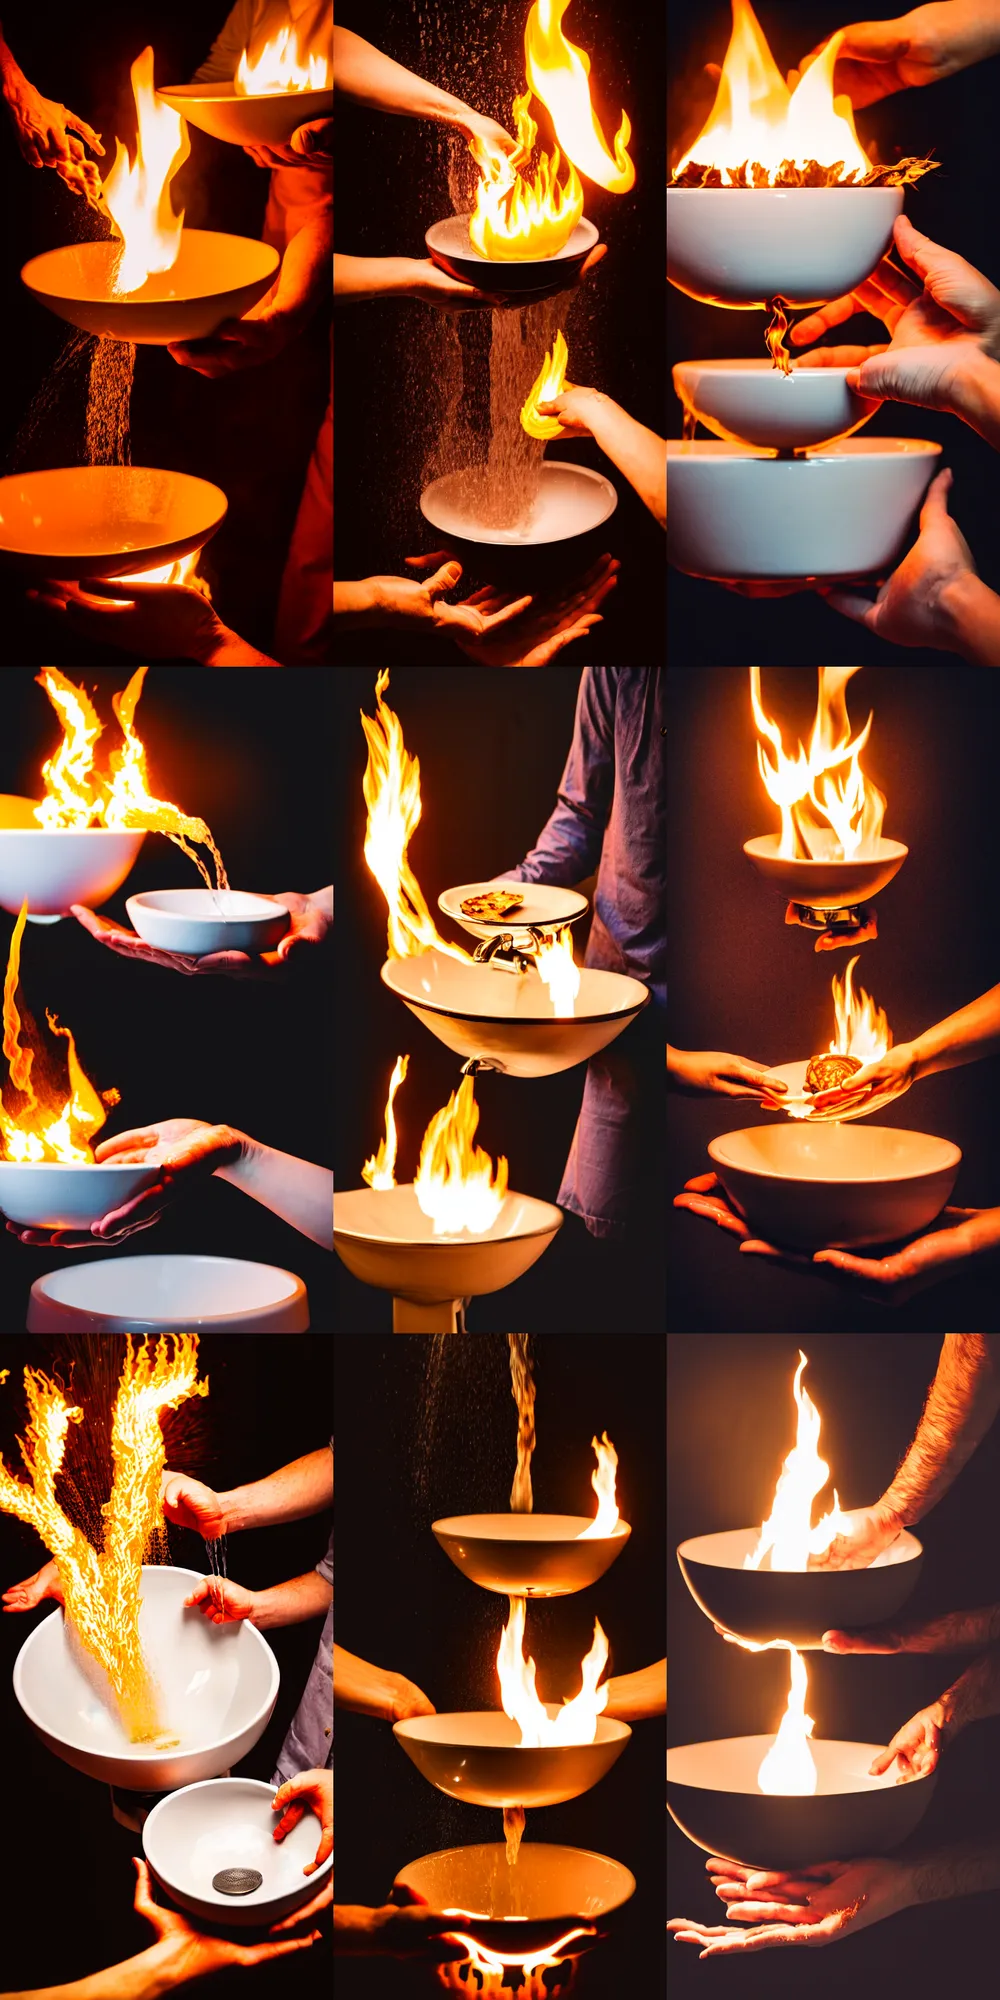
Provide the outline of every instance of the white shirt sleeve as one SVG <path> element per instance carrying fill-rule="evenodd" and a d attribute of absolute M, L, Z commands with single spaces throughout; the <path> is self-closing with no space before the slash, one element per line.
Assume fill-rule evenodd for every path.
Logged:
<path fill-rule="evenodd" d="M 208 56 L 191 78 L 191 82 L 224 82 L 233 79 L 243 50 L 250 45 L 257 13 L 256 0 L 237 0 Z"/>

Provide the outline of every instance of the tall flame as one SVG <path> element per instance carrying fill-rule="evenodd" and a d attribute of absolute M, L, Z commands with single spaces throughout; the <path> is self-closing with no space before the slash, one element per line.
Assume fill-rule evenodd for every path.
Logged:
<path fill-rule="evenodd" d="M 770 758 L 761 742 L 757 746 L 758 766 L 766 791 L 781 813 L 779 855 L 791 859 L 862 859 L 876 854 L 887 800 L 864 775 L 859 760 L 871 733 L 873 713 L 856 736 L 852 736 L 846 703 L 846 686 L 859 667 L 820 667 L 818 703 L 808 749 L 799 742 L 794 758 L 785 753 L 780 726 L 766 714 L 761 701 L 760 668 L 750 667 L 751 703 L 757 730 L 772 745 Z"/>
<path fill-rule="evenodd" d="M 525 28 L 525 74 L 532 93 L 548 108 L 560 146 L 585 176 L 609 192 L 622 195 L 634 185 L 636 171 L 627 151 L 632 125 L 623 109 L 612 156 L 592 104 L 589 85 L 590 60 L 587 54 L 566 39 L 561 24 L 571 0 L 534 0 Z"/>
<path fill-rule="evenodd" d="M 8 1161 L 26 1164 L 48 1161 L 70 1164 L 89 1164 L 93 1162 L 92 1140 L 107 1118 L 106 1103 L 118 1102 L 118 1093 L 110 1090 L 103 1101 L 80 1065 L 72 1030 L 61 1025 L 52 1013 L 46 1015 L 52 1034 L 66 1039 L 69 1094 L 58 1088 L 48 1075 L 53 1066 L 40 1042 L 21 1040 L 36 1033 L 18 1010 L 16 997 L 20 976 L 20 951 L 27 915 L 27 901 L 23 903 L 12 934 L 3 994 L 3 1052 L 8 1064 L 8 1084 L 22 1101 L 16 1110 L 0 1096 L 0 1155 Z"/>
<path fill-rule="evenodd" d="M 578 1695 L 565 1702 L 554 1718 L 549 1716 L 535 1689 L 536 1666 L 533 1658 L 523 1655 L 526 1602 L 522 1596 L 509 1598 L 509 1620 L 503 1629 L 497 1660 L 503 1711 L 520 1726 L 522 1746 L 532 1748 L 589 1743 L 595 1741 L 598 1717 L 608 1702 L 608 1684 L 596 1686 L 608 1658 L 608 1641 L 599 1622 L 595 1620 L 593 1644 L 581 1665 L 582 1685 Z"/>
<path fill-rule="evenodd" d="M 169 192 L 171 180 L 190 153 L 186 121 L 154 91 L 154 52 L 150 45 L 133 62 L 130 73 L 138 120 L 135 161 L 117 137 L 115 162 L 103 184 L 104 199 L 123 242 L 114 280 L 116 293 L 131 294 L 138 290 L 152 273 L 169 272 L 179 255 L 184 213 L 174 214 Z"/>
<path fill-rule="evenodd" d="M 820 1415 L 801 1382 L 808 1357 L 799 1349 L 799 1363 L 794 1376 L 793 1388 L 797 1411 L 796 1443 L 786 1458 L 778 1480 L 771 1512 L 764 1524 L 755 1550 L 745 1558 L 744 1569 L 758 1569 L 768 1554 L 772 1571 L 805 1572 L 809 1555 L 822 1553 L 847 1525 L 834 1489 L 832 1510 L 813 1527 L 811 1521 L 813 1502 L 829 1481 L 829 1466 L 819 1457 Z"/>
<path fill-rule="evenodd" d="M 374 1189 L 387 1190 L 395 1187 L 395 1168 L 397 1152 L 397 1134 L 394 1111 L 395 1096 L 406 1076 L 409 1062 L 409 1054 L 397 1056 L 391 1077 L 385 1111 L 385 1132 L 376 1152 L 362 1166 L 362 1176 L 365 1182 Z"/>
<path fill-rule="evenodd" d="M 407 751 L 398 717 L 382 698 L 389 681 L 389 669 L 382 670 L 376 679 L 376 717 L 370 718 L 362 710 L 361 719 L 368 747 L 368 759 L 362 787 L 368 811 L 364 847 L 365 861 L 382 890 L 388 906 L 388 949 L 390 959 L 404 958 L 434 948 L 465 963 L 471 963 L 470 955 L 458 946 L 447 943 L 437 931 L 421 889 L 408 860 L 408 845 L 422 812 L 419 760 Z"/>
<path fill-rule="evenodd" d="M 557 1018 L 572 1018 L 575 1012 L 575 999 L 580 989 L 581 979 L 580 971 L 574 962 L 572 934 L 568 926 L 553 934 L 547 935 L 535 949 L 534 956 L 539 976 L 549 991 L 554 1013 Z"/>
<path fill-rule="evenodd" d="M 571 161 L 567 160 L 565 181 L 559 182 L 561 156 L 557 146 L 551 156 L 544 151 L 531 178 L 522 173 L 531 155 L 538 131 L 529 111 L 530 91 L 514 99 L 512 114 L 518 140 L 517 151 L 509 156 L 488 139 L 477 135 L 469 143 L 480 172 L 475 208 L 469 219 L 469 240 L 484 258 L 509 261 L 554 256 L 563 248 L 583 214 L 584 199 L 582 185 Z"/>
<path fill-rule="evenodd" d="M 473 1092 L 473 1078 L 469 1073 L 449 1099 L 448 1104 L 431 1119 L 424 1134 L 414 1186 L 420 1208 L 433 1222 L 435 1235 L 467 1233 L 477 1235 L 486 1232 L 498 1218 L 507 1193 L 508 1169 L 506 1157 L 498 1158 L 495 1171 L 490 1156 L 473 1142 L 480 1116 Z"/>
<path fill-rule="evenodd" d="M 597 1466 L 591 1477 L 591 1482 L 598 1499 L 598 1511 L 593 1521 L 577 1539 L 603 1538 L 612 1534 L 620 1518 L 616 1495 L 617 1454 L 605 1430 L 601 1440 L 594 1436 L 591 1444 L 597 1456 Z"/>
<path fill-rule="evenodd" d="M 57 1562 L 67 1614 L 82 1642 L 108 1675 L 129 1739 L 142 1742 L 162 1735 L 156 1711 L 156 1693 L 143 1658 L 139 1633 L 142 1562 L 164 1529 L 160 1482 L 167 1455 L 159 1417 L 192 1396 L 207 1396 L 209 1381 L 198 1379 L 198 1337 L 176 1334 L 135 1344 L 129 1335 L 112 1422 L 111 1451 L 114 1473 L 110 1497 L 103 1509 L 102 1547 L 99 1552 L 66 1516 L 54 1492 L 63 1465 L 68 1427 L 84 1421 L 84 1410 L 68 1402 L 62 1390 L 37 1368 L 23 1371 L 30 1418 L 25 1437 L 17 1439 L 29 1482 L 15 1478 L 0 1458 L 0 1507 L 33 1527 Z"/>
<path fill-rule="evenodd" d="M 259 95 L 325 89 L 330 81 L 330 63 L 326 53 L 300 55 L 298 33 L 294 26 L 285 26 L 270 40 L 251 63 L 247 49 L 242 53 L 234 78 L 234 92 L 238 95 Z"/>
<path fill-rule="evenodd" d="M 673 171 L 677 179 L 691 163 L 721 171 L 723 185 L 745 185 L 745 170 L 759 168 L 753 176 L 755 186 L 773 184 L 785 165 L 801 170 L 815 162 L 825 169 L 838 168 L 837 181 L 867 176 L 872 164 L 857 137 L 849 97 L 834 97 L 834 72 L 844 33 L 834 34 L 820 55 L 790 89 L 774 61 L 765 37 L 748 0 L 732 0 L 733 28 L 711 113 L 700 133 Z"/>
<path fill-rule="evenodd" d="M 520 418 L 522 427 L 529 435 L 539 439 L 551 439 L 564 434 L 564 427 L 557 415 L 540 416 L 538 409 L 538 403 L 551 400 L 561 394 L 564 387 L 568 357 L 567 343 L 560 329 L 556 334 L 551 354 L 547 350 L 542 366 L 521 409 Z"/>
<path fill-rule="evenodd" d="M 787 1705 L 773 1743 L 759 1767 L 757 1780 L 760 1791 L 768 1795 L 807 1796 L 816 1793 L 818 1780 L 816 1766 L 808 1742 L 814 1727 L 813 1719 L 805 1713 L 805 1700 L 808 1689 L 806 1667 L 801 1655 L 794 1647 L 790 1647 L 790 1686 Z"/>
<path fill-rule="evenodd" d="M 830 1052 L 853 1056 L 864 1065 L 880 1060 L 892 1044 L 892 1035 L 884 1010 L 878 1008 L 863 987 L 855 994 L 852 982 L 853 971 L 860 958 L 856 954 L 848 963 L 843 984 L 834 975 L 832 985 L 836 1025 L 836 1037 L 830 1044 Z"/>

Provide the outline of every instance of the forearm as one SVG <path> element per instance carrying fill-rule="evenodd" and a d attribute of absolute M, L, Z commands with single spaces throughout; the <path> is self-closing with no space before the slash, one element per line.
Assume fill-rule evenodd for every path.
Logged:
<path fill-rule="evenodd" d="M 183 1940 L 163 1939 L 129 1960 L 69 1983 L 5 1995 L 3 2000 L 155 2000 L 175 1989 L 188 1976 L 184 1968 L 185 1947 Z"/>
<path fill-rule="evenodd" d="M 262 1630 L 290 1625 L 326 1615 L 332 1601 L 332 1585 L 314 1570 L 265 1590 L 253 1592 L 252 1622 Z"/>
<path fill-rule="evenodd" d="M 1000 1407 L 1000 1335 L 945 1335 L 937 1370 L 912 1444 L 881 1502 L 904 1526 L 919 1521 L 946 1492 L 991 1425 Z"/>
<path fill-rule="evenodd" d="M 949 404 L 950 411 L 965 421 L 996 449 L 1000 449 L 1000 364 L 985 353 L 977 351 L 975 358 L 963 367 L 957 377 L 954 392 Z"/>
<path fill-rule="evenodd" d="M 333 1249 L 333 1186 L 331 1170 L 251 1141 L 240 1159 L 217 1170 L 218 1177 L 241 1189 L 321 1247 Z"/>
<path fill-rule="evenodd" d="M 666 443 L 658 435 L 632 417 L 614 401 L 596 391 L 593 404 L 588 410 L 588 424 L 598 446 L 630 483 L 662 527 L 666 526 Z"/>
<path fill-rule="evenodd" d="M 973 571 L 966 571 L 943 587 L 937 605 L 939 637 L 937 642 L 939 649 L 955 652 L 969 664 L 993 667 L 1000 666 L 1000 598 Z"/>
<path fill-rule="evenodd" d="M 350 30 L 334 27 L 334 86 L 360 103 L 387 113 L 412 117 L 450 125 L 458 124 L 468 108 L 461 100 L 420 78 Z"/>
<path fill-rule="evenodd" d="M 283 255 L 276 291 L 267 308 L 268 316 L 279 315 L 298 329 L 306 324 L 320 303 L 328 297 L 330 261 L 333 254 L 333 220 L 332 199 L 321 203 L 291 238 Z"/>
<path fill-rule="evenodd" d="M 275 667 L 282 664 L 255 649 L 237 633 L 216 618 L 195 641 L 196 649 L 191 654 L 200 664 L 213 667 Z"/>
<path fill-rule="evenodd" d="M 922 1856 L 898 1857 L 906 1873 L 908 1904 L 913 1905 L 986 1892 L 1000 1888 L 1000 1841 L 988 1842 L 972 1839 Z"/>
<path fill-rule="evenodd" d="M 989 1056 L 1000 1049 L 1000 984 L 918 1036 L 912 1044 L 916 1080 L 943 1070 Z"/>
<path fill-rule="evenodd" d="M 349 304 L 380 298 L 407 296 L 422 268 L 417 260 L 404 257 L 361 257 L 337 253 L 333 257 L 335 299 Z"/>
<path fill-rule="evenodd" d="M 938 1704 L 943 1724 L 951 1738 L 971 1723 L 1000 1713 L 1000 1646 L 993 1646 L 976 1660 L 942 1696 Z"/>
<path fill-rule="evenodd" d="M 646 1668 L 627 1674 L 613 1677 L 608 1684 L 609 1692 L 606 1713 L 621 1721 L 641 1720 L 666 1712 L 667 1682 L 667 1663 L 665 1659 Z"/>
<path fill-rule="evenodd" d="M 220 1504 L 228 1522 L 228 1532 L 233 1533 L 260 1526 L 270 1526 L 309 1517 L 333 1503 L 333 1459 L 330 1447 L 323 1447 L 292 1462 L 262 1479 L 248 1483 L 219 1495 Z"/>

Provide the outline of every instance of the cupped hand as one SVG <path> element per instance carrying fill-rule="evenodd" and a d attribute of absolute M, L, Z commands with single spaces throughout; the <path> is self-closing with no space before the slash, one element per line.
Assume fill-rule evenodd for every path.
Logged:
<path fill-rule="evenodd" d="M 319 168 L 328 173 L 332 163 L 333 132 L 334 122 L 332 116 L 308 122 L 296 128 L 287 144 L 274 145 L 260 142 L 244 146 L 243 150 L 257 165 L 268 170 L 286 166 Z"/>
<path fill-rule="evenodd" d="M 272 1802 L 272 1810 L 281 1814 L 273 1830 L 273 1839 L 279 1843 L 299 1822 L 308 1810 L 314 1812 L 320 1823 L 320 1839 L 316 1854 L 312 1862 L 306 1864 L 303 1872 L 308 1875 L 316 1871 L 333 1852 L 333 1775 L 331 1769 L 310 1769 L 295 1776 L 281 1785 Z"/>
<path fill-rule="evenodd" d="M 887 1090 L 896 1095 L 907 1089 L 916 1079 L 917 1057 L 912 1043 L 901 1043 L 890 1049 L 877 1061 L 865 1066 L 838 1087 L 815 1092 L 814 1110 L 835 1113 L 843 1108 L 854 1107 Z"/>
<path fill-rule="evenodd" d="M 204 660 L 225 635 L 225 630 L 208 600 L 196 588 L 181 584 L 156 584 L 89 579 L 86 586 L 49 581 L 26 593 L 30 601 L 60 615 L 71 629 L 96 642 L 152 658 Z"/>
<path fill-rule="evenodd" d="M 269 361 L 280 354 L 301 329 L 302 322 L 299 316 L 273 308 L 252 316 L 224 320 L 213 334 L 190 342 L 168 344 L 167 351 L 175 362 L 213 380 Z"/>
<path fill-rule="evenodd" d="M 187 1475 L 165 1470 L 161 1478 L 161 1497 L 165 1516 L 172 1525 L 195 1532 L 207 1540 L 215 1540 L 227 1532 L 228 1520 L 218 1495 L 204 1483 Z"/>
<path fill-rule="evenodd" d="M 482 631 L 456 630 L 452 634 L 458 647 L 473 661 L 490 666 L 535 668 L 548 664 L 555 655 L 603 621 L 600 606 L 616 585 L 619 562 L 606 553 L 581 576 L 531 598 L 511 601 L 505 594 L 488 586 L 473 594 L 465 603 L 487 620 Z"/>
<path fill-rule="evenodd" d="M 538 404 L 539 415 L 558 417 L 566 437 L 584 437 L 593 435 L 593 420 L 601 393 L 590 387 L 577 385 L 567 382 L 560 394 Z"/>
<path fill-rule="evenodd" d="M 198 1609 L 210 1622 L 218 1626 L 233 1622 L 240 1622 L 253 1617 L 256 1606 L 255 1594 L 233 1581 L 214 1574 L 202 1579 L 184 1600 L 184 1607 Z"/>
<path fill-rule="evenodd" d="M 519 149 L 519 142 L 497 121 L 464 105 L 454 120 L 455 127 L 464 134 L 469 143 L 477 140 L 489 152 L 497 152 L 510 159 Z"/>
<path fill-rule="evenodd" d="M 275 1925 L 262 1941 L 252 1944 L 245 1944 L 197 1930 L 191 1920 L 179 1911 L 154 1902 L 148 1864 L 133 1856 L 136 1877 L 134 1909 L 151 1924 L 159 1942 L 168 1942 L 174 1949 L 170 1972 L 171 1987 L 199 1978 L 230 1965 L 253 1966 L 308 1947 L 319 1940 L 322 1934 L 317 1928 L 294 1938 L 279 1937 L 277 1933 L 311 1918 L 315 1906 L 311 1904 L 280 1925 Z"/>
<path fill-rule="evenodd" d="M 291 925 L 274 950 L 255 955 L 233 950 L 218 951 L 198 958 L 170 952 L 149 944 L 134 933 L 82 905 L 71 905 L 71 913 L 94 940 L 126 958 L 172 970 L 186 976 L 221 974 L 237 978 L 270 979 L 284 971 L 296 946 L 322 943 L 332 927 L 332 916 L 323 890 L 308 896 L 297 892 L 274 893 L 270 899 L 283 905 L 290 913 Z"/>
<path fill-rule="evenodd" d="M 374 597 L 374 610 L 379 622 L 388 627 L 426 626 L 429 630 L 448 631 L 454 636 L 461 631 L 480 636 L 526 608 L 533 602 L 529 595 L 514 599 L 503 597 L 495 604 L 484 605 L 481 591 L 465 602 L 450 604 L 445 601 L 446 594 L 457 588 L 463 574 L 461 564 L 438 550 L 425 555 L 404 558 L 407 566 L 417 572 L 433 569 L 433 573 L 421 584 L 415 577 L 379 576 L 367 580 Z"/>
<path fill-rule="evenodd" d="M 453 277 L 429 258 L 409 260 L 405 286 L 405 296 L 416 299 L 444 312 L 460 312 L 465 310 L 502 308 L 519 303 L 516 299 L 510 301 L 505 294 L 482 291 Z"/>
<path fill-rule="evenodd" d="M 711 1172 L 693 1177 L 686 1182 L 682 1193 L 674 1197 L 673 1207 L 685 1209 L 712 1221 L 741 1240 L 749 1238 L 749 1226 L 730 1205 L 718 1175 Z"/>
<path fill-rule="evenodd" d="M 21 153 L 27 163 L 36 168 L 50 167 L 68 170 L 62 174 L 74 191 L 96 193 L 100 185 L 97 169 L 87 157 L 85 147 L 103 157 L 105 151 L 100 136 L 88 123 L 59 102 L 47 99 L 22 75 L 17 75 L 3 93 Z"/>
<path fill-rule="evenodd" d="M 956 645 L 956 627 L 949 609 L 952 595 L 978 575 L 970 547 L 947 509 L 953 476 L 947 467 L 932 480 L 920 513 L 918 539 L 891 576 L 868 594 L 861 586 L 824 588 L 821 594 L 834 609 L 894 645 L 951 651 Z"/>
<path fill-rule="evenodd" d="M 887 1256 L 858 1256 L 841 1249 L 823 1249 L 815 1253 L 812 1264 L 824 1274 L 864 1296 L 898 1307 L 923 1290 L 954 1275 L 963 1263 L 1000 1247 L 1000 1211 L 946 1207 L 930 1231 Z"/>
<path fill-rule="evenodd" d="M 787 1085 L 783 1079 L 769 1073 L 766 1065 L 719 1051 L 689 1051 L 671 1050 L 668 1060 L 668 1074 L 671 1082 L 679 1091 L 697 1094 L 718 1094 L 730 1097 L 759 1099 L 781 1096 L 787 1092 Z"/>
<path fill-rule="evenodd" d="M 48 1597 L 60 1603 L 64 1603 L 64 1595 L 57 1564 L 51 1559 L 35 1573 L 2 1593 L 2 1602 L 4 1613 L 21 1613 L 34 1608 Z"/>
<path fill-rule="evenodd" d="M 832 1862 L 794 1873 L 760 1870 L 718 1857 L 710 1857 L 705 1866 L 729 1917 L 739 1924 L 760 1926 L 756 1929 L 734 1930 L 728 1925 L 711 1926 L 688 1920 L 671 1920 L 667 1927 L 679 1941 L 697 1945 L 703 1958 L 784 1946 L 821 1947 L 894 1914 L 913 1900 L 906 1866 L 893 1858 L 877 1857 Z"/>
<path fill-rule="evenodd" d="M 948 1730 L 942 1705 L 936 1702 L 915 1715 L 897 1731 L 887 1747 L 872 1761 L 870 1775 L 882 1775 L 889 1771 L 895 1762 L 898 1766 L 897 1783 L 928 1775 L 936 1768 L 940 1754 L 948 1738 Z"/>
<path fill-rule="evenodd" d="M 923 87 L 949 76 L 992 53 L 997 41 L 990 38 L 990 12 L 985 8 L 967 10 L 944 0 L 934 0 L 894 19 L 859 22 L 844 28 L 834 76 L 835 91 L 846 93 L 857 110 L 906 89 Z M 811 51 L 800 64 L 802 71 L 811 66 L 826 45 L 826 40 Z"/>
<path fill-rule="evenodd" d="M 825 1551 L 808 1557 L 807 1568 L 830 1570 L 858 1569 L 867 1567 L 898 1538 L 905 1524 L 888 1508 L 878 1503 L 872 1506 L 854 1510 L 844 1515 L 848 1526 L 836 1536 Z"/>

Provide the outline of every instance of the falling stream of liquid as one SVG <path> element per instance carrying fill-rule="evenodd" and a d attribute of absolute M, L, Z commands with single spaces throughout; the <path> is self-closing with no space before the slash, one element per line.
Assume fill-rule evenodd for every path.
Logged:
<path fill-rule="evenodd" d="M 227 1578 L 227 1539 L 224 1533 L 221 1537 L 205 1540 L 205 1551 L 212 1577 L 212 1600 L 217 1610 L 224 1615 L 225 1609 L 225 1592 L 224 1585 Z"/>
<path fill-rule="evenodd" d="M 698 418 L 696 413 L 693 409 L 685 407 L 683 413 L 683 423 L 682 436 L 684 441 L 693 441 L 697 432 Z"/>
<path fill-rule="evenodd" d="M 130 434 L 130 404 L 134 373 L 136 350 L 134 343 L 100 337 L 95 343 L 91 359 L 86 420 L 86 460 L 89 465 L 129 465 L 131 461 Z"/>
<path fill-rule="evenodd" d="M 535 1422 L 535 1384 L 527 1334 L 509 1334 L 508 1339 L 511 1375 L 511 1392 L 517 1408 L 517 1460 L 510 1498 L 511 1510 L 516 1513 L 533 1512 L 533 1495 L 531 1477 L 531 1460 L 536 1441 Z M 508 1869 L 512 1869 L 516 1864 L 525 1825 L 524 1806 L 516 1805 L 502 1810 Z M 514 1600 L 510 1600 L 510 1616 L 514 1616 Z"/>

